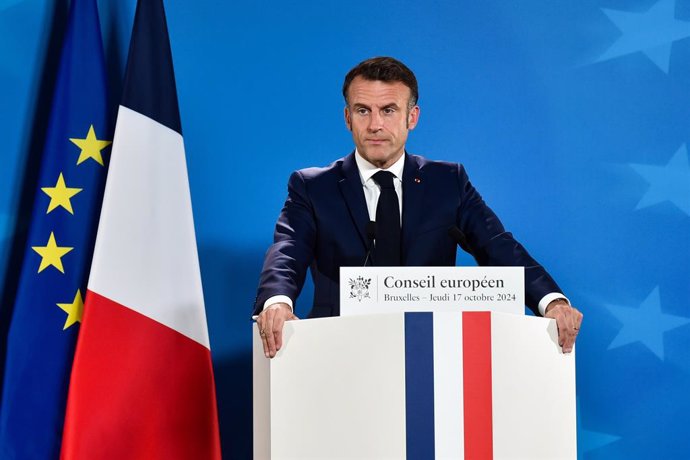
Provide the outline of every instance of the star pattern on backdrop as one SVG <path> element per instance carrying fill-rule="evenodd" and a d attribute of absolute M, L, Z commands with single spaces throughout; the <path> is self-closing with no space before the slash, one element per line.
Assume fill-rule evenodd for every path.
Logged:
<path fill-rule="evenodd" d="M 595 450 L 617 441 L 622 438 L 619 436 L 607 433 L 595 431 L 591 431 L 584 428 L 582 424 L 582 417 L 578 414 L 582 414 L 580 398 L 577 398 L 577 411 L 578 415 L 577 420 L 577 438 L 578 450 L 581 452 L 587 452 Z"/>
<path fill-rule="evenodd" d="M 636 164 L 628 165 L 649 183 L 649 188 L 637 204 L 636 210 L 668 201 L 672 203 L 685 213 L 690 216 L 690 164 L 688 156 L 687 145 L 685 144 L 676 151 L 667 164 L 663 166 Z"/>
<path fill-rule="evenodd" d="M 77 291 L 73 300 L 71 303 L 57 303 L 57 306 L 67 313 L 67 317 L 64 325 L 63 330 L 65 330 L 77 322 L 81 322 L 83 314 L 83 310 L 84 306 L 83 299 L 80 290 Z"/>
<path fill-rule="evenodd" d="M 64 270 L 61 258 L 75 248 L 71 247 L 62 247 L 58 246 L 53 232 L 51 232 L 46 246 L 32 246 L 32 249 L 42 257 L 38 271 L 40 273 L 51 265 L 64 274 Z"/>
<path fill-rule="evenodd" d="M 106 147 L 111 144 L 111 141 L 101 140 L 97 139 L 93 125 L 90 125 L 86 138 L 70 138 L 70 141 L 79 147 L 81 151 L 77 161 L 77 166 L 88 159 L 92 159 L 104 167 L 104 163 L 101 151 Z"/>
<path fill-rule="evenodd" d="M 62 173 L 60 173 L 56 185 L 53 187 L 42 187 L 41 190 L 51 198 L 46 214 L 49 213 L 58 207 L 61 207 L 68 211 L 70 214 L 74 214 L 71 202 L 71 198 L 83 190 L 80 188 L 75 188 L 67 187 Z"/>
<path fill-rule="evenodd" d="M 690 21 L 675 19 L 675 0 L 660 0 L 644 12 L 630 12 L 606 9 L 602 9 L 605 14 L 622 33 L 618 38 L 595 62 L 608 60 L 636 52 L 642 52 L 660 68 L 665 73 L 669 72 L 671 50 L 673 42 L 690 36 Z"/>
<path fill-rule="evenodd" d="M 644 300 L 638 308 L 634 308 L 607 304 L 608 309 L 623 325 L 607 349 L 613 349 L 639 341 L 663 361 L 664 357 L 664 333 L 668 331 L 690 323 L 690 319 L 662 312 L 660 298 L 659 288 L 657 285 Z"/>

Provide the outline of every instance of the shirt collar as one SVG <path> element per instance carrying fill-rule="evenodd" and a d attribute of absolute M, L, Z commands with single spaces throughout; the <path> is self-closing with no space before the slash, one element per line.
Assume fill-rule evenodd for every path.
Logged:
<path fill-rule="evenodd" d="M 374 174 L 384 169 L 379 168 L 372 164 L 362 157 L 358 150 L 355 150 L 355 159 L 362 183 L 364 184 L 371 179 Z M 407 155 L 403 154 L 395 163 L 385 170 L 390 172 L 397 178 L 402 181 L 405 157 Z"/>

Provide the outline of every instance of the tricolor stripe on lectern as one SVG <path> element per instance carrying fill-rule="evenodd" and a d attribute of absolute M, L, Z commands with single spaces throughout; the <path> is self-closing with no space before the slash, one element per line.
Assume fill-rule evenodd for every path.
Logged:
<path fill-rule="evenodd" d="M 111 158 L 86 299 L 83 323 L 75 355 L 64 430 L 62 458 L 111 458 L 220 459 L 220 449 L 214 382 L 184 151 L 171 56 L 162 0 L 139 0 L 133 29 L 122 101 L 118 115 Z"/>
<path fill-rule="evenodd" d="M 405 382 L 406 404 L 406 447 L 408 459 L 460 458 L 476 460 L 491 460 L 493 456 L 491 348 L 491 317 L 489 312 L 465 312 L 461 314 L 438 313 L 405 313 Z"/>
<path fill-rule="evenodd" d="M 434 457 L 434 396 L 433 317 L 431 312 L 419 313 L 407 312 L 405 316 L 405 344 L 406 424 L 407 440 L 406 444 L 407 458 L 423 460 Z"/>
<path fill-rule="evenodd" d="M 493 455 L 492 430 L 492 384 L 491 361 L 491 315 L 486 312 L 467 312 L 462 314 L 463 328 L 463 351 L 464 411 L 465 429 L 464 433 L 465 449 L 465 458 L 472 459 L 491 459 Z"/>

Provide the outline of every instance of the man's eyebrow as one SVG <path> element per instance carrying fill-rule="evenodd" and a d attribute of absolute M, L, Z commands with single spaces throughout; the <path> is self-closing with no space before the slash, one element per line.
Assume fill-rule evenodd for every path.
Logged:
<path fill-rule="evenodd" d="M 392 102 L 381 107 L 382 110 L 390 108 L 399 109 L 398 103 Z M 363 108 L 370 109 L 372 108 L 368 105 L 363 103 L 355 103 L 351 106 L 354 108 Z"/>

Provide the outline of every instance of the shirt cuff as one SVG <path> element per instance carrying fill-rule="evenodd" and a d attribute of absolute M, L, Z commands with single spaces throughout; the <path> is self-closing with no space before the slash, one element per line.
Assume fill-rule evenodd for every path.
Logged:
<path fill-rule="evenodd" d="M 292 300 L 288 296 L 282 295 L 276 295 L 278 296 L 273 296 L 267 299 L 264 303 L 262 310 L 264 310 L 271 305 L 277 303 L 284 303 L 288 305 L 294 314 L 294 309 Z M 258 315 L 253 315 L 252 318 L 253 321 L 257 321 Z"/>
<path fill-rule="evenodd" d="M 570 305 L 570 301 L 561 293 L 556 292 L 550 293 L 544 296 L 539 303 L 538 306 L 539 313 L 543 316 L 545 316 L 545 311 L 548 305 L 553 301 L 557 299 L 564 299 Z"/>
<path fill-rule="evenodd" d="M 264 304 L 263 306 L 263 310 L 264 310 L 271 305 L 277 303 L 284 303 L 288 305 L 292 311 L 294 310 L 292 301 L 288 296 L 282 295 L 276 295 L 278 296 L 273 296 L 267 299 Z"/>

